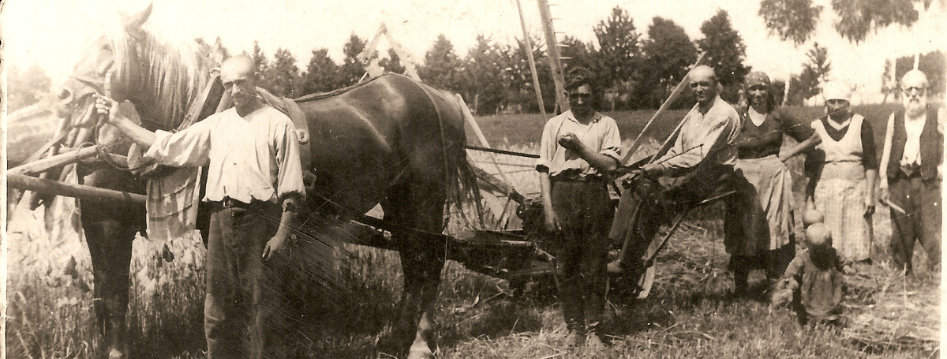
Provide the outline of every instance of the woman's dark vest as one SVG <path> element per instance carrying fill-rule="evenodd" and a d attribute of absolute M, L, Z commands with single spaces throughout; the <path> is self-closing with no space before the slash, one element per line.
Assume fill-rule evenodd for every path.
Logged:
<path fill-rule="evenodd" d="M 920 151 L 921 163 L 919 171 L 923 180 L 927 181 L 937 177 L 937 166 L 943 162 L 943 135 L 937 129 L 938 124 L 937 117 L 937 108 L 928 107 L 926 120 L 920 138 Z M 900 169 L 900 161 L 903 156 L 904 149 L 907 138 L 905 127 L 905 113 L 903 109 L 895 113 L 891 150 L 888 165 L 886 171 L 889 180 L 895 180 Z"/>

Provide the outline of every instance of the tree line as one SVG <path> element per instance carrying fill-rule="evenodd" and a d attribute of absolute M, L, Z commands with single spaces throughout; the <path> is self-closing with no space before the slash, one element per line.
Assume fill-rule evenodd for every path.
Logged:
<path fill-rule="evenodd" d="M 599 108 L 610 110 L 656 108 L 684 76 L 700 52 L 707 52 L 707 63 L 716 68 L 724 88 L 723 97 L 736 101 L 739 85 L 751 68 L 744 64 L 746 48 L 740 35 L 733 29 L 727 12 L 721 9 L 701 26 L 702 38 L 692 42 L 681 26 L 669 19 L 655 17 L 647 30 L 647 38 L 642 38 L 629 12 L 616 6 L 606 18 L 593 27 L 598 47 L 568 35 L 560 43 L 564 67 L 585 66 L 594 74 L 595 100 Z M 424 56 L 423 63 L 417 64 L 419 77 L 426 83 L 461 94 L 467 103 L 477 115 L 494 114 L 500 112 L 537 112 L 539 108 L 529 67 L 526 41 L 519 39 L 513 44 L 502 44 L 480 34 L 463 58 L 458 54 L 453 44 L 441 34 Z M 277 49 L 270 60 L 255 42 L 252 55 L 261 70 L 260 84 L 281 96 L 295 97 L 314 92 L 322 92 L 357 84 L 367 69 L 356 57 L 365 49 L 367 41 L 353 34 L 343 47 L 344 60 L 339 64 L 329 57 L 325 48 L 313 50 L 307 69 L 298 69 L 295 56 L 285 49 Z M 555 104 L 554 86 L 547 61 L 548 54 L 541 38 L 536 36 L 531 39 L 543 100 L 547 111 L 553 111 Z M 405 70 L 395 52 L 390 51 L 378 63 L 389 72 L 400 73 Z M 685 97 L 681 104 L 689 100 Z"/>
<path fill-rule="evenodd" d="M 752 70 L 745 64 L 746 46 L 740 34 L 733 28 L 728 13 L 722 9 L 701 24 L 702 38 L 691 40 L 682 27 L 671 20 L 656 15 L 643 33 L 639 30 L 629 12 L 617 6 L 593 27 L 596 45 L 566 34 L 559 44 L 564 67 L 585 66 L 593 73 L 597 108 L 606 110 L 654 109 L 660 106 L 702 52 L 706 53 L 705 63 L 715 68 L 723 88 L 721 96 L 731 102 L 737 101 L 744 77 Z M 520 38 L 513 44 L 499 43 L 481 33 L 463 58 L 445 36 L 440 35 L 417 66 L 422 80 L 437 87 L 460 93 L 476 114 L 483 115 L 505 112 L 535 112 L 539 110 L 528 62 L 528 44 Z M 262 72 L 261 85 L 282 96 L 295 97 L 314 92 L 324 92 L 356 84 L 362 79 L 367 69 L 357 58 L 368 42 L 353 33 L 343 47 L 344 58 L 340 64 L 330 58 L 326 48 L 314 49 L 306 70 L 297 68 L 295 56 L 285 49 L 278 49 L 271 60 L 254 44 L 253 56 Z M 807 53 L 802 72 L 791 76 L 788 93 L 783 92 L 787 83 L 781 80 L 774 81 L 774 91 L 778 102 L 790 105 L 802 105 L 804 100 L 820 93 L 819 85 L 828 79 L 832 70 L 827 48 L 813 42 Z M 555 105 L 554 86 L 547 61 L 547 51 L 540 36 L 530 38 L 546 111 L 553 111 Z M 929 70 L 933 77 L 932 84 L 935 89 L 943 88 L 943 53 L 935 52 L 922 57 L 922 70 Z M 387 72 L 404 73 L 404 67 L 395 52 L 390 50 L 378 62 Z M 884 76 L 886 94 L 895 92 L 887 67 Z M 693 102 L 686 92 L 672 107 L 683 107 Z M 909 68 L 901 68 L 909 59 L 898 60 L 898 71 L 903 74 Z M 805 39 L 794 39 L 797 46 L 805 43 Z"/>
<path fill-rule="evenodd" d="M 582 66 L 591 69 L 596 94 L 595 103 L 601 110 L 620 110 L 657 108 L 696 60 L 700 52 L 706 53 L 706 63 L 714 67 L 723 86 L 722 97 L 731 102 L 737 101 L 742 81 L 751 68 L 744 63 L 746 47 L 741 36 L 732 26 L 728 13 L 722 9 L 703 22 L 700 28 L 702 38 L 693 40 L 673 21 L 656 15 L 644 31 L 640 31 L 627 11 L 618 6 L 593 27 L 596 45 L 566 34 L 558 44 L 565 67 Z M 460 56 L 446 36 L 440 35 L 416 66 L 421 79 L 429 84 L 461 94 L 478 116 L 503 112 L 538 112 L 539 108 L 531 76 L 527 52 L 530 46 L 521 38 L 510 44 L 500 43 L 484 35 L 479 35 L 464 57 Z M 260 70 L 260 85 L 278 95 L 292 98 L 311 93 L 326 92 L 356 84 L 365 77 L 366 67 L 358 58 L 367 45 L 366 41 L 353 33 L 343 47 L 344 59 L 339 63 L 329 57 L 327 48 L 312 49 L 310 60 L 304 69 L 298 68 L 295 55 L 280 47 L 269 58 L 255 41 L 251 55 Z M 832 9 L 840 19 L 835 28 L 841 36 L 855 42 L 863 41 L 871 31 L 893 24 L 909 26 L 918 20 L 919 9 L 927 10 L 930 3 L 924 0 L 892 0 L 882 3 L 872 0 L 850 0 L 840 5 L 833 2 Z M 770 34 L 797 46 L 807 45 L 824 9 L 810 0 L 763 0 L 760 4 L 759 14 Z M 820 93 L 819 84 L 830 78 L 832 68 L 827 48 L 813 42 L 807 50 L 802 72 L 791 77 L 788 94 L 784 91 L 787 84 L 780 80 L 773 81 L 777 102 L 800 106 L 804 100 Z M 40 68 L 33 66 L 22 72 L 9 66 L 7 99 L 10 112 L 36 102 L 43 86 L 48 87 L 49 80 Z M 533 35 L 531 41 L 544 103 L 550 113 L 555 107 L 554 86 L 547 61 L 547 52 L 541 37 Z M 919 68 L 927 73 L 935 93 L 943 92 L 947 62 L 941 51 L 920 55 Z M 914 66 L 914 56 L 906 56 L 885 63 L 882 93 L 898 96 L 897 79 Z M 378 64 L 388 72 L 403 73 L 406 67 L 390 48 L 387 54 L 374 53 Z M 693 99 L 686 92 L 673 107 L 680 107 L 692 103 Z M 202 46 L 210 46 L 202 39 L 195 39 Z"/>

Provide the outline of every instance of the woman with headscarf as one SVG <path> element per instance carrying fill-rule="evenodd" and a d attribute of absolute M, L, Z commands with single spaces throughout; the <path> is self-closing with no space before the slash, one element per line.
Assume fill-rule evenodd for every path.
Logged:
<path fill-rule="evenodd" d="M 875 210 L 875 185 L 879 166 L 871 124 L 861 115 L 853 112 L 851 106 L 852 88 L 842 81 L 830 81 L 823 86 L 823 93 L 827 115 L 811 122 L 810 126 L 821 137 L 821 143 L 806 157 L 806 174 L 809 180 L 806 190 L 806 206 L 822 212 L 833 239 L 831 243 L 845 262 L 871 263 L 871 217 Z"/>
<path fill-rule="evenodd" d="M 785 133 L 800 143 L 812 136 L 813 130 L 777 109 L 768 76 L 761 72 L 750 72 L 745 81 L 746 106 L 741 108 L 742 129 L 735 143 L 739 155 L 734 168 L 737 174 L 743 176 L 736 187 L 740 193 L 731 201 L 725 226 L 725 245 L 731 256 L 730 267 L 734 275 L 735 295 L 745 295 L 748 287 L 748 275 L 752 268 L 763 268 L 768 281 L 775 284 L 795 255 L 795 247 L 793 230 L 792 179 L 788 168 L 778 157 Z"/>

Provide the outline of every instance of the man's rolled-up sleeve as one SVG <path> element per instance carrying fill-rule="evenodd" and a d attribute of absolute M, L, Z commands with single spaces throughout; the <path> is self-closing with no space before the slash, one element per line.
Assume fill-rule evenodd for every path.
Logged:
<path fill-rule="evenodd" d="M 544 128 L 540 142 L 540 146 L 539 157 L 536 162 L 536 170 L 548 170 L 553 159 L 554 158 L 557 145 L 556 139 L 552 137 L 556 136 L 551 129 L 553 126 L 553 121 L 548 121 Z"/>
<path fill-rule="evenodd" d="M 617 161 L 621 161 L 621 140 L 618 128 L 616 123 L 613 119 L 609 118 L 607 120 L 605 132 L 603 136 L 602 145 L 600 153 L 613 158 Z"/>
<path fill-rule="evenodd" d="M 197 123 L 181 131 L 174 133 L 159 130 L 155 132 L 156 140 L 143 156 L 152 159 L 161 164 L 176 167 L 200 167 L 209 163 L 211 125 L 209 126 L 210 121 L 205 120 Z"/>
<path fill-rule="evenodd" d="M 305 186 L 303 181 L 302 168 L 300 157 L 300 148 L 294 125 L 288 119 L 283 125 L 283 130 L 278 132 L 279 134 L 276 140 L 276 159 L 278 168 L 277 183 L 277 198 L 284 199 L 288 196 L 295 195 L 302 199 L 306 197 Z"/>
<path fill-rule="evenodd" d="M 726 146 L 729 146 L 730 136 L 735 130 L 738 120 L 731 118 L 725 114 L 721 114 L 708 118 L 707 124 L 709 128 L 694 143 L 691 148 L 680 148 L 681 152 L 676 153 L 672 156 L 665 156 L 666 160 L 658 164 L 663 167 L 665 173 L 672 176 L 677 176 L 682 175 L 692 168 L 696 166 L 709 156 L 714 156 L 716 151 L 724 150 Z M 678 137 L 677 141 L 682 141 L 682 137 Z"/>

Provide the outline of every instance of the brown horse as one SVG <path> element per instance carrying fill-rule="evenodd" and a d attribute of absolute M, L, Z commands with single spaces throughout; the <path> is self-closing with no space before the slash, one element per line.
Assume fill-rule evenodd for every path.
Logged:
<path fill-rule="evenodd" d="M 380 203 L 385 211 L 385 221 L 394 225 L 393 238 L 400 251 L 405 280 L 400 312 L 395 319 L 392 342 L 400 352 L 409 351 L 409 357 L 430 357 L 433 332 L 432 310 L 445 260 L 443 237 L 436 236 L 443 231 L 445 202 L 451 195 L 466 193 L 463 183 L 470 184 L 462 113 L 459 102 L 450 94 L 397 75 L 387 75 L 347 91 L 298 101 L 299 106 L 305 112 L 311 137 L 311 169 L 316 179 L 309 189 L 303 219 L 306 229 L 342 224 Z M 141 27 L 150 14 L 150 8 L 128 18 L 121 28 L 107 29 L 92 41 L 82 61 L 75 66 L 74 77 L 53 92 L 60 99 L 59 114 L 79 120 L 92 104 L 92 94 L 102 90 L 102 84 L 110 83 L 113 99 L 133 102 L 147 129 L 170 129 L 182 122 L 186 111 L 209 80 L 212 63 L 196 52 L 163 45 Z M 95 282 L 95 310 L 112 358 L 127 356 L 125 317 L 127 309 L 131 244 L 136 231 L 142 229 L 144 206 L 81 201 L 83 226 L 91 251 Z M 85 185 L 139 192 L 143 186 L 130 173 L 101 165 L 82 170 Z M 112 133 L 106 125 L 98 132 L 99 142 Z M 112 147 L 118 153 L 128 150 L 119 146 Z"/>

